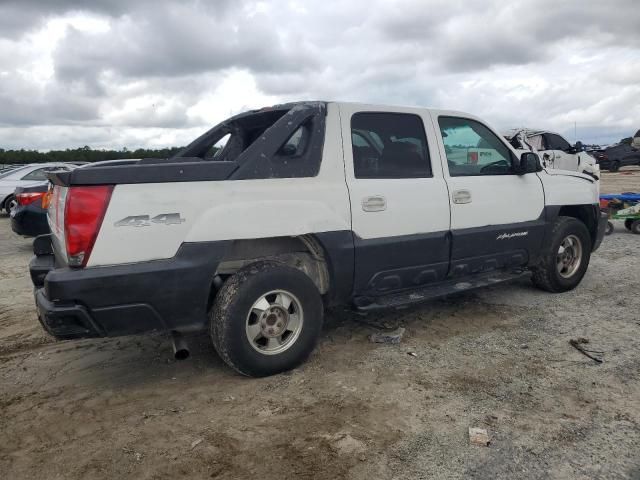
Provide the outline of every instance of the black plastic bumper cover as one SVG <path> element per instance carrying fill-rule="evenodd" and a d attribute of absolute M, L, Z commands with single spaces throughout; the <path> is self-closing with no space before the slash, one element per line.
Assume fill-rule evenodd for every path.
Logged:
<path fill-rule="evenodd" d="M 174 258 L 132 264 L 80 269 L 55 268 L 54 256 L 41 248 L 34 248 L 36 255 L 30 262 L 30 272 L 35 291 L 35 297 L 39 319 L 47 331 L 58 338 L 79 338 L 101 336 L 118 336 L 158 330 L 172 330 L 187 331 L 203 329 L 207 323 L 207 307 L 213 279 L 218 264 L 223 257 L 229 241 L 183 244 Z M 48 237 L 38 237 L 37 241 L 42 244 Z"/>
<path fill-rule="evenodd" d="M 33 237 L 49 233 L 49 227 L 47 221 L 46 210 L 37 207 L 28 206 L 24 207 L 17 207 L 15 211 L 11 214 L 11 220 L 12 230 L 16 233 L 20 235 Z"/>
<path fill-rule="evenodd" d="M 595 251 L 601 244 L 604 237 L 608 220 L 608 215 L 604 212 L 600 212 L 600 215 L 598 219 L 598 226 L 595 241 L 593 246 L 592 251 Z"/>

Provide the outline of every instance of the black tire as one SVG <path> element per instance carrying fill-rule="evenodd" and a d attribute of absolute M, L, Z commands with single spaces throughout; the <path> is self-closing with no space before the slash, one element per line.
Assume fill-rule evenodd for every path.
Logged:
<path fill-rule="evenodd" d="M 12 195 L 11 195 L 5 200 L 3 208 L 7 214 L 10 214 L 11 212 L 11 207 L 15 202 L 15 197 Z"/>
<path fill-rule="evenodd" d="M 640 220 L 636 220 L 631 224 L 631 228 L 630 229 L 632 233 L 636 234 L 640 234 Z"/>
<path fill-rule="evenodd" d="M 605 235 L 611 235 L 614 231 L 614 225 L 611 223 L 613 222 L 608 221 L 606 227 L 605 231 Z"/>
<path fill-rule="evenodd" d="M 532 279 L 535 286 L 543 290 L 554 293 L 558 293 L 571 290 L 579 284 L 585 274 L 588 267 L 592 245 L 590 234 L 585 225 L 576 218 L 559 216 L 553 224 L 549 243 L 542 253 L 542 260 L 539 266 L 532 269 L 533 274 Z M 567 278 L 561 275 L 557 267 L 560 245 L 570 236 L 577 237 L 581 245 L 581 258 L 576 270 Z"/>
<path fill-rule="evenodd" d="M 634 221 L 633 219 L 625 219 L 624 224 L 625 228 L 630 231 L 632 230 L 632 225 Z"/>
<path fill-rule="evenodd" d="M 213 344 L 220 357 L 230 366 L 243 375 L 258 377 L 268 376 L 294 368 L 304 362 L 314 348 L 321 332 L 323 320 L 323 303 L 319 292 L 312 280 L 300 270 L 273 262 L 257 262 L 237 272 L 226 281 L 217 294 L 216 299 L 210 313 L 210 333 Z M 255 302 L 273 290 L 282 290 L 291 293 L 300 304 L 303 314 L 299 333 L 287 349 L 279 353 L 267 354 L 257 351 L 248 338 L 247 327 L 249 315 Z"/>
<path fill-rule="evenodd" d="M 609 171 L 612 172 L 616 172 L 618 171 L 620 167 L 620 163 L 617 161 L 612 161 L 609 167 Z"/>

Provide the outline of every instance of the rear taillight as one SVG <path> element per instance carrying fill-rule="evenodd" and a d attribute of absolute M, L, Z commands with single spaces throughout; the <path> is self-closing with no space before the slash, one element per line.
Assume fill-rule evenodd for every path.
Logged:
<path fill-rule="evenodd" d="M 25 206 L 33 203 L 39 199 L 43 198 L 46 192 L 25 192 L 23 193 L 16 194 L 16 198 L 18 205 Z"/>
<path fill-rule="evenodd" d="M 477 164 L 478 162 L 478 152 L 468 152 L 467 163 L 470 164 Z"/>
<path fill-rule="evenodd" d="M 64 227 L 68 264 L 74 267 L 85 267 L 98 234 L 113 190 L 113 186 L 99 185 L 101 186 L 92 186 L 70 187 L 67 191 L 64 214 Z"/>

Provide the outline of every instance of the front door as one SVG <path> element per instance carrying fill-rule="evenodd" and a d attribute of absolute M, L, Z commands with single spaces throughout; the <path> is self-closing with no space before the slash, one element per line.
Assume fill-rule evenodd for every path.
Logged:
<path fill-rule="evenodd" d="M 419 287 L 445 278 L 448 272 L 450 244 L 449 232 L 450 214 L 448 195 L 437 146 L 437 139 L 428 113 L 417 109 L 411 113 L 404 109 L 395 112 L 391 109 L 380 112 L 361 105 L 340 105 L 342 127 L 343 141 L 346 175 L 351 204 L 355 251 L 355 268 L 354 291 L 357 296 L 377 296 L 394 291 Z"/>
<path fill-rule="evenodd" d="M 541 182 L 536 173 L 517 175 L 514 170 L 515 154 L 502 138 L 478 120 L 434 112 L 433 120 L 439 131 L 440 148 L 447 160 L 445 175 L 449 189 L 451 204 L 451 222 L 452 246 L 450 276 L 462 276 L 500 268 L 521 266 L 527 263 L 531 252 L 539 251 L 544 229 L 544 196 Z"/>

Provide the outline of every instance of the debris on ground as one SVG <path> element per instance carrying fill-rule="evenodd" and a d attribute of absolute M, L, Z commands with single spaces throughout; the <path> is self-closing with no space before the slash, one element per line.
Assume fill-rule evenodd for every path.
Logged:
<path fill-rule="evenodd" d="M 193 449 L 199 445 L 199 444 L 203 442 L 203 438 L 199 438 L 191 443 L 191 449 Z"/>
<path fill-rule="evenodd" d="M 589 344 L 589 339 L 580 337 L 576 339 L 570 339 L 569 344 L 584 355 L 598 363 L 603 363 L 603 359 L 601 358 L 605 353 L 602 351 L 589 350 L 584 348 L 583 345 Z"/>
<path fill-rule="evenodd" d="M 400 327 L 395 330 L 390 332 L 382 332 L 371 334 L 368 339 L 373 343 L 399 344 L 405 331 L 405 328 Z"/>
<path fill-rule="evenodd" d="M 417 354 L 415 352 L 411 351 L 409 352 L 407 352 L 407 354 L 413 357 L 417 357 Z"/>
<path fill-rule="evenodd" d="M 133 456 L 136 461 L 139 462 L 143 459 L 143 454 L 139 452 L 137 452 L 132 449 L 127 447 L 123 447 L 122 450 L 125 453 Z"/>
<path fill-rule="evenodd" d="M 490 440 L 486 429 L 479 428 L 475 427 L 469 427 L 469 439 L 471 444 L 481 446 L 489 446 Z"/>

